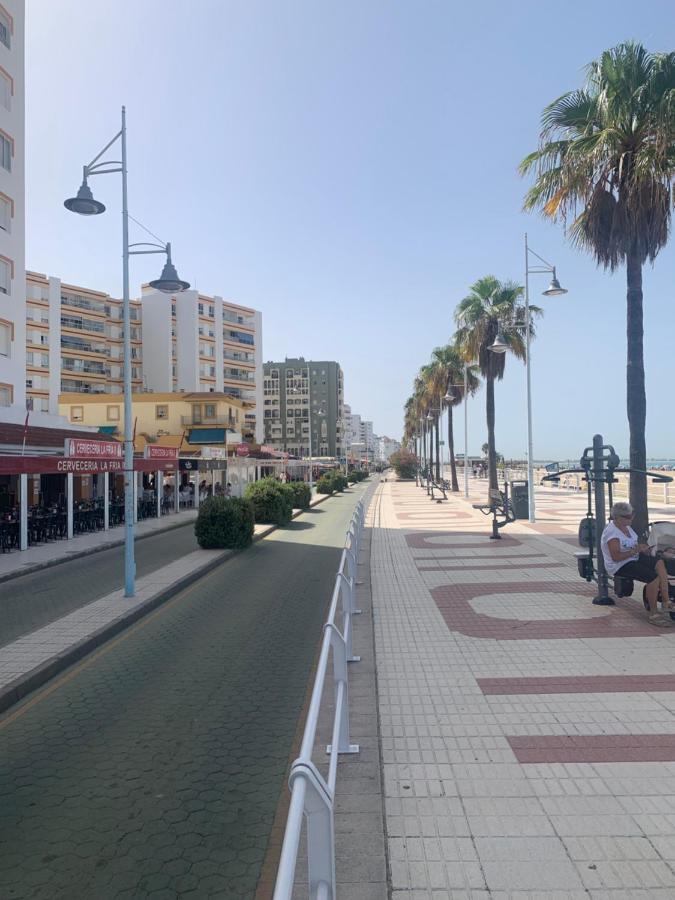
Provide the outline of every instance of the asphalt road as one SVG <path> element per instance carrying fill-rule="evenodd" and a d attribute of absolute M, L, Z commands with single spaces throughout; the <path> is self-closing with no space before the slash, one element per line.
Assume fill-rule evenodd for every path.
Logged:
<path fill-rule="evenodd" d="M 252 897 L 255 891 L 307 687 L 349 519 L 367 483 L 324 504 L 230 560 L 55 680 L 0 719 L 0 898 L 83 900 Z"/>
<path fill-rule="evenodd" d="M 0 584 L 0 646 L 4 646 L 19 637 L 45 625 L 123 586 L 124 546 L 119 546 L 52 567 L 40 570 Z M 197 549 L 198 545 L 194 536 L 194 522 L 138 541 L 135 545 L 137 577 L 142 577 Z"/>

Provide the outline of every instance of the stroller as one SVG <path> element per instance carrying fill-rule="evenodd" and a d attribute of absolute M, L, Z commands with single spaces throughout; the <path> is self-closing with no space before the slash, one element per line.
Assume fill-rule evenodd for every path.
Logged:
<path fill-rule="evenodd" d="M 669 578 L 669 587 L 668 591 L 670 600 L 675 600 L 675 523 L 663 521 L 652 523 L 649 528 L 647 543 L 651 549 L 652 556 L 663 559 Z M 646 595 L 646 585 L 643 589 L 643 602 L 645 609 L 649 610 L 649 605 Z M 664 603 L 663 598 L 659 595 L 659 602 Z"/>

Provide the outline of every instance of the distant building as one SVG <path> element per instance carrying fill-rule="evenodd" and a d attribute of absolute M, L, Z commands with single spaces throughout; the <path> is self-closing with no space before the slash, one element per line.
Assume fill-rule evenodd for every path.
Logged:
<path fill-rule="evenodd" d="M 344 411 L 343 372 L 336 361 L 307 361 L 301 357 L 278 362 L 266 362 L 263 367 L 263 398 L 262 402 L 265 444 L 294 456 L 305 457 L 310 455 L 310 427 L 312 456 L 339 457 L 343 456 L 343 429 Z"/>
<path fill-rule="evenodd" d="M 386 463 L 391 455 L 401 449 L 401 444 L 397 441 L 385 436 L 378 437 L 377 448 L 377 452 L 376 457 L 379 462 Z"/>
<path fill-rule="evenodd" d="M 372 421 L 362 420 L 360 424 L 360 442 L 365 446 L 365 455 L 368 461 L 371 462 L 375 459 L 376 446 L 375 437 L 373 430 L 373 425 Z"/>
<path fill-rule="evenodd" d="M 176 295 L 168 295 L 144 285 L 141 300 L 144 329 L 143 338 L 145 387 L 157 391 L 224 392 L 243 401 L 246 411 L 245 430 L 259 442 L 263 440 L 264 432 L 261 418 L 255 412 L 262 404 L 262 319 L 259 311 L 237 305 L 218 296 L 205 296 L 192 289 Z"/>

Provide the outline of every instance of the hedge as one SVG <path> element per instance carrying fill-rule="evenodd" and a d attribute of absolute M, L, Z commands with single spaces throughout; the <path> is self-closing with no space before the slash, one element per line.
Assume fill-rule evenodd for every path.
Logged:
<path fill-rule="evenodd" d="M 288 492 L 292 499 L 294 509 L 307 509 L 310 507 L 311 493 L 310 487 L 307 483 L 300 481 L 295 481 L 284 484 L 284 489 Z"/>
<path fill-rule="evenodd" d="M 293 501 L 290 494 L 280 482 L 273 478 L 264 478 L 247 486 L 245 490 L 245 498 L 252 503 L 256 523 L 284 525 L 291 521 L 293 507 Z"/>
<path fill-rule="evenodd" d="M 240 549 L 249 546 L 252 542 L 254 531 L 254 512 L 252 504 L 247 500 L 239 498 L 211 497 L 204 501 L 200 506 L 194 529 L 200 548 L 207 549 L 233 548 Z"/>

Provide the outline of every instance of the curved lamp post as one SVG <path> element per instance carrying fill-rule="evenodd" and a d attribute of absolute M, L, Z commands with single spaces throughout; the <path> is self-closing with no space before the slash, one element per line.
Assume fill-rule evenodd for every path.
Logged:
<path fill-rule="evenodd" d="M 189 289 L 189 284 L 179 278 L 171 259 L 171 245 L 162 243 L 143 243 L 129 244 L 128 226 L 126 121 L 125 107 L 121 109 L 121 128 L 91 162 L 83 167 L 83 180 L 76 196 L 66 200 L 63 205 L 70 211 L 84 216 L 99 215 L 105 211 L 105 205 L 94 198 L 87 179 L 95 175 L 122 173 L 123 323 L 124 442 L 125 547 L 125 597 L 130 598 L 135 595 L 133 452 L 133 442 L 131 370 L 129 266 L 129 256 L 161 253 L 166 255 L 166 262 L 160 277 L 150 283 L 153 288 L 168 293 L 175 293 Z M 121 160 L 99 160 L 119 139 L 121 144 Z"/>
<path fill-rule="evenodd" d="M 549 287 L 542 292 L 542 296 L 557 296 L 566 294 L 567 290 L 561 287 L 556 275 L 556 267 L 545 260 L 531 249 L 528 244 L 527 234 L 525 234 L 525 317 L 527 424 L 528 439 L 527 452 L 528 496 L 528 504 L 529 522 L 536 522 L 536 513 L 534 491 L 534 476 L 532 422 L 530 329 L 529 282 L 529 274 L 551 274 L 551 281 Z M 494 342 L 489 349 L 497 353 L 505 353 L 508 348 L 500 329 Z M 530 255 L 534 256 L 539 263 L 530 266 Z"/>

